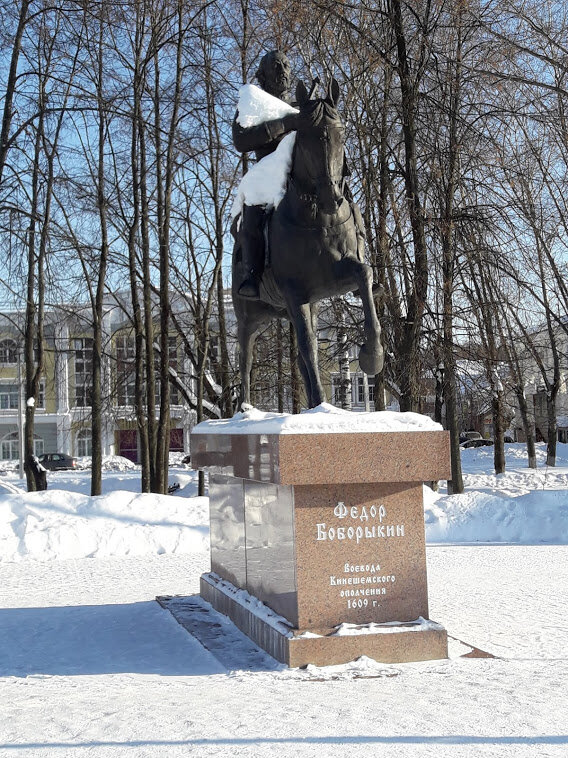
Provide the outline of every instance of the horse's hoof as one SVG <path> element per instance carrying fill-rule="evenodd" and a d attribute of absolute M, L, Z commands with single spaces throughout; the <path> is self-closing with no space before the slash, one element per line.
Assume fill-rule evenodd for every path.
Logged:
<path fill-rule="evenodd" d="M 359 353 L 359 364 L 361 369 L 365 374 L 373 376 L 381 372 L 384 362 L 384 352 L 380 346 L 370 349 L 364 344 Z"/>

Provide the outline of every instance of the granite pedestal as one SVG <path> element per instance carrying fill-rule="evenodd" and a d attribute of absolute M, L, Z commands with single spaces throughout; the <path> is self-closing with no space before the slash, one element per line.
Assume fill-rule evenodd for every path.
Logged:
<path fill-rule="evenodd" d="M 387 663 L 447 658 L 447 636 L 443 627 L 429 620 L 427 587 L 422 483 L 450 477 L 449 436 L 443 431 L 246 434 L 209 432 L 205 423 L 192 435 L 191 454 L 192 466 L 209 472 L 211 548 L 211 573 L 201 577 L 201 595 L 278 660 L 291 666 L 340 664 L 364 655 Z"/>

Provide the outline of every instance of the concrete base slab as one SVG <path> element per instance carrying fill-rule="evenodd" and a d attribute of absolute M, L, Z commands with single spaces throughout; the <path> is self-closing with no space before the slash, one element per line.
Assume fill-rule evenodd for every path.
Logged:
<path fill-rule="evenodd" d="M 295 630 L 286 619 L 278 615 L 244 590 L 240 589 L 213 573 L 201 575 L 200 595 L 219 612 L 229 617 L 238 628 L 275 659 L 291 667 L 299 667 L 309 664 L 320 666 L 343 664 L 354 660 L 363 655 L 380 662 L 396 663 L 442 659 L 448 658 L 447 635 L 445 628 L 435 622 L 421 618 L 413 622 L 357 625 L 353 624 L 343 624 L 336 628 L 324 630 Z"/>

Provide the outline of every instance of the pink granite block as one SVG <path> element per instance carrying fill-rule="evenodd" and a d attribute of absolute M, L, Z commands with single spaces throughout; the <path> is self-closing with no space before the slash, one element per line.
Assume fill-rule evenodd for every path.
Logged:
<path fill-rule="evenodd" d="M 343 433 L 329 434 L 193 434 L 191 440 L 191 459 L 193 467 L 236 477 L 280 484 L 311 484 L 372 482 L 431 481 L 450 477 L 449 433 L 442 431 L 421 431 L 416 432 Z"/>

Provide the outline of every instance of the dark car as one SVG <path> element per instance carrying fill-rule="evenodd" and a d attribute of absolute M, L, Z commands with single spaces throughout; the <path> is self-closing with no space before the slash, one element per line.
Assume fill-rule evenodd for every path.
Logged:
<path fill-rule="evenodd" d="M 64 470 L 75 469 L 76 465 L 75 459 L 70 455 L 59 453 L 46 453 L 38 457 L 39 461 L 44 468 L 48 470 Z"/>
<path fill-rule="evenodd" d="M 489 439 L 479 438 L 474 439 L 470 439 L 465 441 L 466 442 L 461 443 L 460 448 L 464 449 L 481 447 L 484 446 L 490 446 L 494 444 L 493 440 Z"/>
<path fill-rule="evenodd" d="M 482 435 L 478 432 L 473 430 L 463 431 L 465 432 L 460 433 L 459 440 L 460 444 L 464 443 L 470 440 L 477 440 L 482 439 Z"/>

